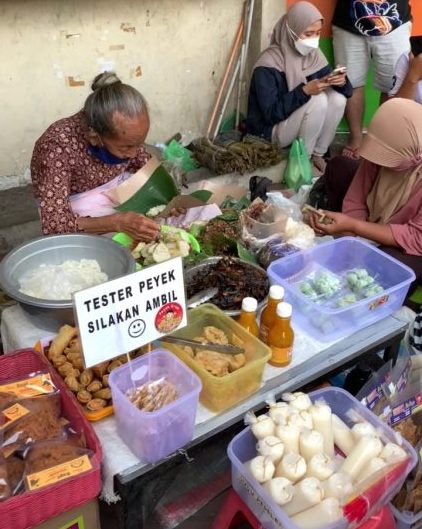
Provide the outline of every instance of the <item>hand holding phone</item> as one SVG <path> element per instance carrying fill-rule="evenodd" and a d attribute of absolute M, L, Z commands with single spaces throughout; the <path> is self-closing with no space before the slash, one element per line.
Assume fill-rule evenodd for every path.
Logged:
<path fill-rule="evenodd" d="M 329 77 L 333 77 L 338 75 L 342 75 L 346 73 L 347 69 L 345 66 L 338 66 L 330 73 Z"/>

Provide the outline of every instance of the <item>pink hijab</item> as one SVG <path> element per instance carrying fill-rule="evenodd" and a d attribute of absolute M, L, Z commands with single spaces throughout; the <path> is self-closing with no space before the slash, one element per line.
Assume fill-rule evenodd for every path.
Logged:
<path fill-rule="evenodd" d="M 256 68 L 261 66 L 265 67 L 274 68 L 285 73 L 289 90 L 293 89 L 301 83 L 306 83 L 306 78 L 310 75 L 325 67 L 328 63 L 325 57 L 318 48 L 305 56 L 301 55 L 296 49 L 293 42 L 311 25 L 319 20 L 323 20 L 323 16 L 315 6 L 306 1 L 297 1 L 276 24 L 271 35 L 270 46 L 264 50 L 253 67 Z"/>

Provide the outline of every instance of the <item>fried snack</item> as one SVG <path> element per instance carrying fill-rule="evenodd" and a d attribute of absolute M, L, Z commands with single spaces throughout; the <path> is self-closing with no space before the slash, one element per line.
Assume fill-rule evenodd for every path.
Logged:
<path fill-rule="evenodd" d="M 141 410 L 145 412 L 153 412 L 158 410 L 174 401 L 178 398 L 178 392 L 176 386 L 172 383 L 164 379 L 159 379 L 159 380 L 146 383 L 135 389 L 131 389 L 126 393 L 130 401 Z"/>
<path fill-rule="evenodd" d="M 29 451 L 26 460 L 26 473 L 29 474 L 48 469 L 70 460 L 75 459 L 87 452 L 76 445 L 71 440 L 57 440 L 35 444 Z"/>
<path fill-rule="evenodd" d="M 75 392 L 78 392 L 80 388 L 80 385 L 77 379 L 74 375 L 70 375 L 64 378 L 65 385 L 66 384 L 67 385 L 69 389 Z"/>
<path fill-rule="evenodd" d="M 220 329 L 214 326 L 206 326 L 203 333 L 206 340 L 209 342 L 217 344 L 227 345 L 229 342 L 228 338 L 224 332 Z"/>
<path fill-rule="evenodd" d="M 57 370 L 63 378 L 64 377 L 74 374 L 73 373 L 73 366 L 70 362 L 66 361 L 66 362 L 58 367 Z"/>
<path fill-rule="evenodd" d="M 224 356 L 214 351 L 208 350 L 198 350 L 194 359 L 205 368 L 209 372 L 213 375 L 218 377 L 222 377 L 229 374 L 229 369 L 230 365 L 228 360 Z"/>
<path fill-rule="evenodd" d="M 105 361 L 93 367 L 92 370 L 95 376 L 101 379 L 103 375 L 104 375 L 107 373 L 107 369 L 109 366 L 110 362 L 106 361 Z"/>
<path fill-rule="evenodd" d="M 70 341 L 68 345 L 65 349 L 64 352 L 66 355 L 71 354 L 76 354 L 81 355 L 82 352 L 80 342 L 78 337 L 75 337 Z"/>
<path fill-rule="evenodd" d="M 105 374 L 107 375 L 103 375 L 102 380 L 103 387 L 107 388 L 108 386 L 109 388 L 109 374 Z"/>
<path fill-rule="evenodd" d="M 75 368 L 82 371 L 84 370 L 84 366 L 82 356 L 78 353 L 68 353 L 67 355 L 67 359 L 73 366 Z"/>
<path fill-rule="evenodd" d="M 237 370 L 244 366 L 246 363 L 246 358 L 244 354 L 240 353 L 235 355 L 225 354 L 220 355 L 222 356 L 228 360 L 229 364 L 229 371 L 232 372 Z"/>
<path fill-rule="evenodd" d="M 82 386 L 86 387 L 93 381 L 94 377 L 94 373 L 92 369 L 85 369 L 80 375 L 79 379 Z"/>
<path fill-rule="evenodd" d="M 0 501 L 6 500 L 12 495 L 12 491 L 10 485 L 7 468 L 6 460 L 0 455 Z"/>
<path fill-rule="evenodd" d="M 120 361 L 116 360 L 114 360 L 109 364 L 107 369 L 108 373 L 110 373 L 115 369 L 121 366 L 123 364 Z"/>
<path fill-rule="evenodd" d="M 242 348 L 244 347 L 244 341 L 235 334 L 232 335 L 231 344 L 233 345 Z"/>
<path fill-rule="evenodd" d="M 49 352 L 49 358 L 51 359 L 57 356 L 62 354 L 69 343 L 76 336 L 77 332 L 76 328 L 69 325 L 65 325 L 60 328 L 58 335 L 52 340 L 50 345 Z"/>
<path fill-rule="evenodd" d="M 207 344 L 208 342 L 208 340 L 203 336 L 197 336 L 199 337 L 195 337 L 194 336 L 193 341 L 203 344 Z"/>
<path fill-rule="evenodd" d="M 107 400 L 111 399 L 112 394 L 111 393 L 111 389 L 109 388 L 103 388 L 97 391 L 93 394 L 94 398 L 104 399 Z"/>
<path fill-rule="evenodd" d="M 85 404 L 92 400 L 92 394 L 88 391 L 84 389 L 77 392 L 77 399 L 80 403 Z"/>
<path fill-rule="evenodd" d="M 103 399 L 99 398 L 95 398 L 93 399 L 87 403 L 86 408 L 90 411 L 97 411 L 103 408 L 107 405 L 107 401 Z"/>
<path fill-rule="evenodd" d="M 88 385 L 86 389 L 90 392 L 93 393 L 100 390 L 102 387 L 102 383 L 98 380 L 96 379 Z"/>
<path fill-rule="evenodd" d="M 22 483 L 23 476 L 25 465 L 24 461 L 20 457 L 12 455 L 6 459 L 7 472 L 10 488 L 13 495 L 17 493 Z"/>
<path fill-rule="evenodd" d="M 51 360 L 54 366 L 57 369 L 67 363 L 67 357 L 63 354 L 52 358 L 52 360 Z"/>

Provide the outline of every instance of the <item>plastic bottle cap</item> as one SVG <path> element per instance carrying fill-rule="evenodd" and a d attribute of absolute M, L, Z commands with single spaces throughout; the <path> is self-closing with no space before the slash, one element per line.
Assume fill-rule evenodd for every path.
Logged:
<path fill-rule="evenodd" d="M 251 297 L 245 297 L 242 301 L 242 311 L 247 312 L 254 312 L 257 310 L 257 306 L 258 304 L 256 299 Z"/>
<path fill-rule="evenodd" d="M 282 302 L 277 305 L 276 313 L 277 315 L 278 316 L 282 318 L 290 318 L 292 314 L 292 307 L 289 303 L 283 302 Z"/>
<path fill-rule="evenodd" d="M 284 288 L 282 286 L 278 285 L 272 285 L 270 288 L 269 293 L 269 297 L 276 300 L 279 299 L 283 299 L 285 292 Z"/>

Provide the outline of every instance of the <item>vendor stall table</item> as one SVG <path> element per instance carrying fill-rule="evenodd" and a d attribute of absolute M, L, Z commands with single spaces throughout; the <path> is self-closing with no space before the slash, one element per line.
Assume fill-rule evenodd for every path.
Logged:
<path fill-rule="evenodd" d="M 236 433 L 244 427 L 243 418 L 246 411 L 264 409 L 266 399 L 272 394 L 278 397 L 284 392 L 295 390 L 326 375 L 343 369 L 374 352 L 384 350 L 386 358 L 395 357 L 408 324 L 395 316 L 390 316 L 348 337 L 331 344 L 320 344 L 297 329 L 293 363 L 287 368 L 275 368 L 268 365 L 265 369 L 263 384 L 259 391 L 237 405 L 217 415 L 199 406 L 194 437 L 189 445 L 156 464 L 146 464 L 137 459 L 118 436 L 114 418 L 110 417 L 95 424 L 95 429 L 102 443 L 104 456 L 104 476 L 103 499 L 116 503 L 107 504 L 102 502 L 102 529 L 112 529 L 173 528 L 189 517 L 229 485 L 230 481 L 229 463 L 226 455 L 227 445 Z M 19 306 L 8 308 L 3 312 L 1 328 L 5 352 L 29 346 L 49 334 L 32 324 Z"/>

